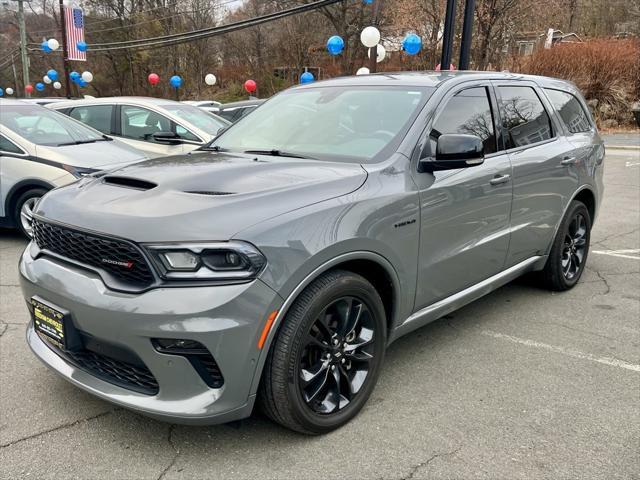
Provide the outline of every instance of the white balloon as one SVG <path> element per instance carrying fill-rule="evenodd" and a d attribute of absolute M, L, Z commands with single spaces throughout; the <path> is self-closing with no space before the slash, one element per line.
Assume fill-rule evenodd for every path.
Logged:
<path fill-rule="evenodd" d="M 362 67 L 357 70 L 356 75 L 366 75 L 370 74 L 370 72 L 369 68 L 365 67 Z"/>
<path fill-rule="evenodd" d="M 376 62 L 379 63 L 383 61 L 386 55 L 386 50 L 382 45 L 378 44 L 376 50 L 377 54 L 376 58 Z M 370 50 L 368 53 L 368 57 L 370 58 Z"/>
<path fill-rule="evenodd" d="M 61 84 L 61 83 L 57 81 L 53 83 L 53 88 L 56 89 L 60 89 L 62 85 Z"/>
<path fill-rule="evenodd" d="M 210 73 L 205 76 L 205 83 L 210 86 L 212 86 L 216 84 L 217 80 L 216 76 L 213 74 Z"/>
<path fill-rule="evenodd" d="M 14 91 L 11 87 L 8 88 L 7 87 L 5 91 L 7 95 L 13 95 Z"/>
<path fill-rule="evenodd" d="M 59 47 L 60 46 L 58 41 L 57 40 L 52 38 L 53 39 L 49 39 L 47 42 L 48 47 L 53 51 L 57 50 Z"/>
<path fill-rule="evenodd" d="M 375 46 L 380 42 L 381 36 L 379 31 L 376 27 L 370 26 L 362 30 L 360 38 L 362 43 L 365 47 L 371 48 Z"/>
<path fill-rule="evenodd" d="M 43 82 L 46 84 L 51 84 L 52 82 L 52 81 L 46 74 L 43 78 Z"/>
<path fill-rule="evenodd" d="M 91 72 L 87 71 L 84 71 L 81 76 L 81 77 L 85 82 L 89 83 L 93 80 L 93 76 Z"/>

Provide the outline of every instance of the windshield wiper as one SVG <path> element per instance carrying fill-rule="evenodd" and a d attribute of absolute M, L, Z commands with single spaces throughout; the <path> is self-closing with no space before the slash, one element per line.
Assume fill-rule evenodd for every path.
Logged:
<path fill-rule="evenodd" d="M 217 145 L 212 145 L 214 146 L 204 146 L 197 150 L 205 151 L 224 152 L 228 151 L 228 149 L 224 148 L 221 147 Z"/>
<path fill-rule="evenodd" d="M 276 149 L 269 150 L 247 150 L 243 153 L 263 155 L 267 155 L 279 157 L 285 157 L 307 159 L 311 159 L 315 160 L 313 157 L 305 156 L 297 154 Z"/>
<path fill-rule="evenodd" d="M 113 141 L 113 138 L 109 137 L 103 134 L 101 138 L 94 139 L 80 140 L 69 142 L 61 143 L 56 146 L 67 146 L 74 145 L 87 144 L 94 143 L 100 141 Z"/>

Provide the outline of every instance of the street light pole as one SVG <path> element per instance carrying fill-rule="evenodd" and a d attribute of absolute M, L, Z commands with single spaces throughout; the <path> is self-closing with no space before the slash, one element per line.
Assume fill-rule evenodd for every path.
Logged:
<path fill-rule="evenodd" d="M 29 61 L 27 52 L 26 37 L 26 31 L 23 0 L 18 0 L 18 18 L 20 41 L 20 49 L 22 68 L 23 80 L 23 91 L 27 98 L 31 95 L 24 90 L 24 87 L 29 84 Z M 16 89 L 17 91 L 17 84 Z"/>
<path fill-rule="evenodd" d="M 469 70 L 469 59 L 472 40 L 473 25 L 475 5 L 475 0 L 466 0 L 464 14 L 463 29 L 461 41 L 459 64 L 458 65 L 459 70 Z"/>
<path fill-rule="evenodd" d="M 447 0 L 443 37 L 442 52 L 440 67 L 442 71 L 450 69 L 452 55 L 453 39 L 453 35 L 455 20 L 456 0 Z"/>

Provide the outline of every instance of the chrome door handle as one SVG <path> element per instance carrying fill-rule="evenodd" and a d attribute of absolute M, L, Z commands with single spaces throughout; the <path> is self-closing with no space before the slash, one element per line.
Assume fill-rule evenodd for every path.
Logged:
<path fill-rule="evenodd" d="M 571 165 L 576 163 L 576 157 L 565 156 L 560 163 L 564 166 Z"/>
<path fill-rule="evenodd" d="M 491 185 L 497 185 L 509 182 L 510 180 L 510 176 L 509 174 L 506 174 L 502 175 L 498 175 L 491 179 L 490 182 Z"/>

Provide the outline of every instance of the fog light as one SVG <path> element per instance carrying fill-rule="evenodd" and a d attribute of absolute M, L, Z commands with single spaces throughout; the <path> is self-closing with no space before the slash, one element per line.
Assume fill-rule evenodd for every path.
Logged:
<path fill-rule="evenodd" d="M 172 354 L 197 354 L 208 353 L 205 346 L 198 342 L 193 340 L 183 339 L 156 338 L 151 340 L 154 347 L 158 352 Z"/>

